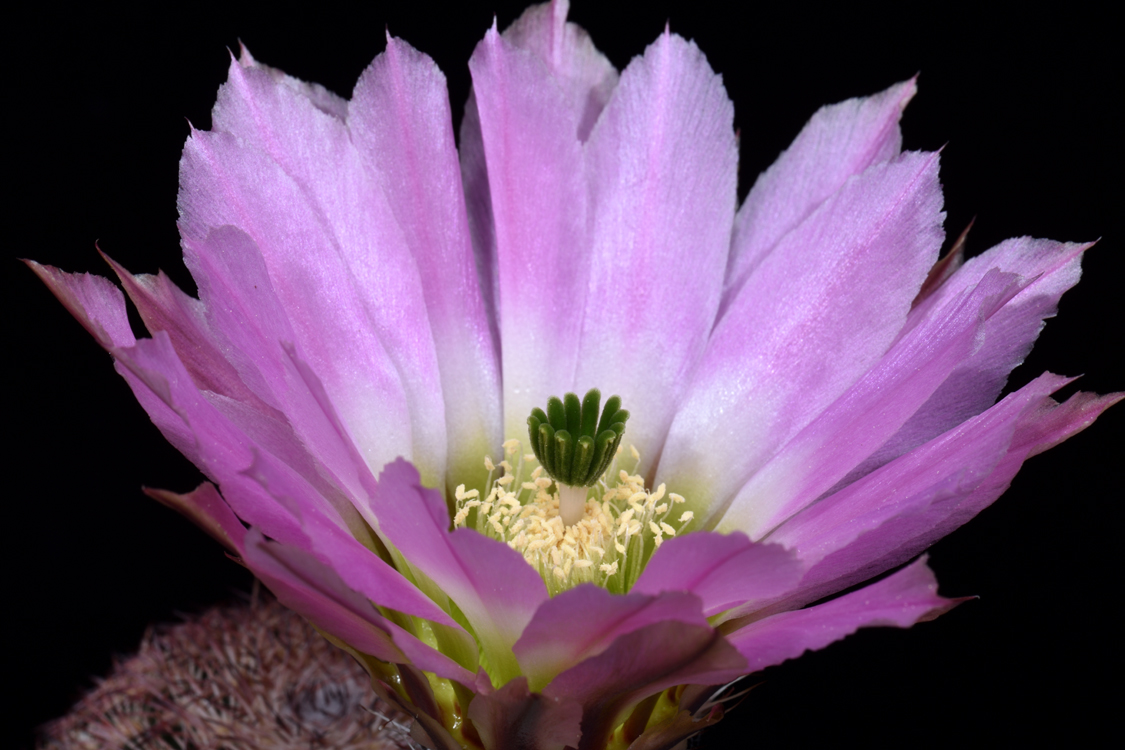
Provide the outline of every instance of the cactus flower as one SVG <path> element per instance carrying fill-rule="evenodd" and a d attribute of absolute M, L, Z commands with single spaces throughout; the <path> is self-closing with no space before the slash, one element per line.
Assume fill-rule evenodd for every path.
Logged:
<path fill-rule="evenodd" d="M 530 8 L 506 31 L 489 30 L 469 60 L 473 85 L 456 148 L 445 79 L 431 59 L 395 37 L 361 76 L 350 101 L 263 65 L 242 49 L 217 97 L 211 131 L 191 131 L 180 166 L 180 234 L 199 299 L 184 294 L 163 275 L 134 275 L 107 259 L 152 336 L 134 338 L 120 288 L 104 278 L 30 265 L 106 350 L 159 430 L 211 480 L 190 493 L 152 492 L 217 537 L 285 603 L 366 666 L 378 695 L 415 718 L 413 738 L 429 748 L 670 748 L 722 717 L 723 685 L 872 625 L 910 626 L 958 604 L 940 595 L 922 552 L 998 498 L 1026 459 L 1077 433 L 1121 396 L 1050 398 L 1069 379 L 1048 373 L 997 401 L 1012 368 L 1024 358 L 1063 293 L 1078 281 L 1084 245 L 1018 237 L 963 262 L 959 243 L 945 256 L 938 153 L 902 152 L 899 117 L 916 90 L 915 81 L 820 109 L 738 207 L 732 103 L 698 47 L 667 31 L 619 73 L 556 3 Z"/>

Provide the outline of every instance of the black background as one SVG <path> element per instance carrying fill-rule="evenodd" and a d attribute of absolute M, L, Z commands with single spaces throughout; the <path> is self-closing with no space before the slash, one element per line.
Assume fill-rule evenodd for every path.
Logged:
<path fill-rule="evenodd" d="M 5 608 L 3 725 L 8 745 L 29 746 L 34 726 L 63 712 L 110 660 L 133 649 L 147 624 L 204 608 L 250 586 L 249 576 L 193 526 L 139 493 L 141 484 L 186 491 L 200 480 L 196 470 L 160 437 L 98 346 L 14 257 L 27 257 L 75 271 L 106 273 L 93 242 L 135 272 L 164 270 L 185 288 L 194 289 L 179 258 L 175 205 L 178 157 L 190 122 L 205 130 L 215 93 L 240 38 L 258 59 L 347 96 L 360 72 L 384 46 L 384 27 L 434 57 L 448 77 L 457 120 L 469 88 L 467 58 L 496 13 L 502 28 L 520 13 L 520 3 L 470 3 L 451 10 L 421 2 L 348 6 L 314 3 L 301 11 L 178 3 L 174 12 L 99 8 L 65 12 L 46 5 L 8 20 L 5 75 L 5 290 L 10 449 L 3 509 Z M 920 92 L 903 119 L 907 148 L 941 148 L 948 234 L 955 235 L 976 215 L 969 248 L 976 253 L 1009 236 L 1024 234 L 1066 240 L 1104 239 L 1087 256 L 1084 275 L 1011 383 L 1020 386 L 1045 369 L 1083 377 L 1082 388 L 1102 392 L 1125 388 L 1122 354 L 1122 80 L 1113 22 L 1074 3 L 1011 15 L 914 4 L 895 10 L 812 10 L 798 2 L 746 8 L 655 2 L 633 12 L 579 0 L 570 13 L 620 69 L 665 27 L 697 41 L 727 85 L 741 132 L 741 194 L 821 104 L 878 91 L 921 70 Z M 1031 738 L 1077 744 L 1112 725 L 1120 708 L 1121 463 L 1125 409 L 1118 407 L 1085 433 L 1029 463 L 999 504 L 933 548 L 930 557 L 946 595 L 980 594 L 980 599 L 909 631 L 873 629 L 765 673 L 765 682 L 706 740 L 709 748 L 855 741 L 871 745 L 946 745 L 965 740 L 1016 742 Z"/>

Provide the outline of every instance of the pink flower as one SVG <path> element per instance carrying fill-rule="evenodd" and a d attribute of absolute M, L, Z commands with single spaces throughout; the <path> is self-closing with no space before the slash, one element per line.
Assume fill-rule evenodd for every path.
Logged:
<path fill-rule="evenodd" d="M 200 300 L 187 297 L 164 278 L 116 272 L 154 337 L 134 340 L 120 290 L 105 279 L 32 266 L 108 351 L 159 429 L 213 481 L 190 494 L 155 493 L 221 539 L 286 603 L 362 660 L 380 694 L 417 716 L 419 737 L 435 746 L 532 747 L 623 747 L 640 732 L 674 743 L 718 718 L 707 690 L 872 625 L 908 626 L 950 608 L 919 553 L 997 498 L 1025 459 L 1078 432 L 1118 398 L 1080 394 L 1059 405 L 1049 395 L 1069 381 L 1048 374 L 992 405 L 1064 291 L 1077 282 L 1083 246 L 1016 238 L 960 266 L 959 254 L 938 264 L 943 218 L 937 153 L 900 153 L 899 116 L 916 89 L 913 81 L 820 110 L 738 209 L 733 108 L 697 47 L 667 32 L 619 75 L 557 4 L 532 8 L 502 35 L 490 30 L 470 60 L 474 87 L 456 153 L 443 76 L 430 59 L 395 38 L 361 77 L 350 103 L 241 56 L 220 92 L 211 132 L 192 132 L 181 163 L 180 228 Z M 594 388 L 620 396 L 630 413 L 625 449 L 574 525 L 554 516 L 554 485 L 527 460 L 528 415 L 552 396 Z M 808 604 L 907 563 L 889 577 L 823 604 Z"/>

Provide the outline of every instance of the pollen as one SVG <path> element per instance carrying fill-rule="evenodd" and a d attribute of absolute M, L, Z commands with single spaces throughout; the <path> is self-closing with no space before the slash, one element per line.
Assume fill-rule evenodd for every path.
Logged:
<path fill-rule="evenodd" d="M 494 463 L 490 456 L 482 462 L 489 472 L 486 496 L 459 485 L 455 490 L 454 527 L 469 528 L 503 542 L 523 556 L 526 562 L 539 572 L 552 596 L 582 583 L 593 583 L 616 593 L 626 593 L 639 576 L 649 556 L 664 540 L 683 532 L 693 519 L 690 512 L 681 514 L 677 523 L 671 516 L 674 506 L 684 502 L 683 496 L 668 492 L 663 483 L 650 492 L 638 470 L 641 454 L 633 447 L 619 446 L 605 475 L 588 489 L 583 515 L 576 523 L 565 525 L 560 515 L 559 485 L 548 476 L 533 454 L 523 454 L 519 440 L 508 440 L 503 444 L 505 460 Z"/>

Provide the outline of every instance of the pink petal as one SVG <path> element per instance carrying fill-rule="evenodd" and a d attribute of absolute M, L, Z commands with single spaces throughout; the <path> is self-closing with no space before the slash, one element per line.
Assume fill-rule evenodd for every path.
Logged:
<path fill-rule="evenodd" d="M 407 452 L 418 459 L 431 483 L 444 478 L 446 439 L 440 379 L 418 269 L 390 207 L 365 170 L 344 123 L 267 69 L 231 62 L 229 81 L 221 90 L 214 114 L 214 133 L 193 132 L 185 147 L 181 168 L 181 230 L 185 238 L 201 240 L 214 228 L 229 224 L 244 230 L 259 245 L 275 292 L 286 310 L 301 312 L 290 317 L 296 343 L 323 382 L 372 468 Z"/>
<path fill-rule="evenodd" d="M 657 476 L 685 497 L 706 529 L 708 512 L 721 512 L 741 485 L 781 447 L 879 361 L 905 321 L 912 301 L 935 259 L 942 240 L 941 196 L 935 154 L 906 153 L 893 161 L 873 166 L 849 182 L 785 237 L 748 280 L 713 333 L 685 401 L 672 424 Z"/>
<path fill-rule="evenodd" d="M 794 587 L 804 571 L 804 566 L 797 556 L 780 545 L 754 543 L 744 534 L 737 532 L 727 535 L 710 532 L 696 532 L 666 540 L 655 552 L 631 590 L 635 594 L 656 594 L 669 591 L 687 591 L 703 600 L 703 616 L 710 617 L 732 607 L 780 596 Z"/>
<path fill-rule="evenodd" d="M 959 366 L 908 422 L 873 455 L 852 473 L 851 479 L 861 476 L 992 406 L 1014 367 L 1023 362 L 1044 325 L 1044 319 L 1054 317 L 1060 297 L 1080 279 L 1082 254 L 1090 245 L 1020 238 L 1007 241 L 968 261 L 928 298 L 911 312 L 905 329 L 910 330 L 934 308 L 979 281 L 993 267 L 1027 279 L 1027 286 L 985 324 L 982 334 L 983 340 L 975 354 Z"/>
<path fill-rule="evenodd" d="M 862 478 L 793 518 L 768 538 L 791 547 L 812 567 L 798 590 L 784 606 L 796 606 L 867 579 L 909 559 L 977 514 L 1004 492 L 1024 461 L 1089 426 L 1100 413 L 1123 397 L 1121 393 L 1099 397 L 1081 392 L 1059 405 L 1048 395 L 1070 381 L 1046 374 L 1000 402 L 995 407 Z"/>
<path fill-rule="evenodd" d="M 743 529 L 757 539 L 825 493 L 899 429 L 962 362 L 976 350 L 985 322 L 1021 289 L 1017 277 L 993 269 L 975 288 L 970 288 L 931 313 L 924 322 L 895 344 L 882 360 L 772 458 L 739 492 L 720 522 L 720 529 Z"/>
<path fill-rule="evenodd" d="M 247 531 L 211 482 L 203 482 L 192 493 L 180 494 L 161 489 L 144 488 L 145 493 L 162 504 L 172 508 L 195 523 L 224 546 L 230 552 L 236 554 L 243 546 Z"/>
<path fill-rule="evenodd" d="M 625 712 L 643 698 L 674 685 L 685 684 L 723 684 L 747 672 L 745 659 L 724 639 L 708 627 L 672 621 L 666 621 L 649 625 L 615 641 L 606 651 L 560 674 L 542 692 L 547 698 L 580 703 L 583 707 L 582 734 L 579 750 L 589 750 L 604 747 L 610 731 L 623 717 Z"/>
<path fill-rule="evenodd" d="M 784 235 L 797 226 L 852 177 L 863 173 L 869 166 L 898 157 L 901 145 L 901 134 L 898 124 L 903 111 L 916 92 L 916 79 L 909 79 L 873 96 L 853 99 L 823 107 L 816 112 L 787 150 L 758 178 L 739 211 L 735 222 L 724 292 L 723 309 L 727 308 L 764 258 L 775 248 Z"/>
<path fill-rule="evenodd" d="M 541 604 L 513 648 L 523 673 L 527 676 L 531 690 L 539 691 L 559 673 L 605 651 L 620 637 L 653 623 L 673 621 L 707 627 L 707 621 L 701 612 L 699 598 L 688 593 L 676 592 L 652 596 L 637 593 L 614 595 L 591 584 L 582 584 Z"/>
<path fill-rule="evenodd" d="M 627 67 L 586 143 L 585 156 L 588 196 L 589 251 L 584 253 L 589 264 L 586 296 L 574 298 L 569 314 L 583 320 L 577 366 L 571 388 L 581 393 L 598 386 L 605 395 L 619 394 L 632 414 L 626 440 L 654 460 L 712 326 L 719 300 L 736 203 L 737 148 L 733 128 L 733 107 L 718 77 L 696 45 L 666 32 Z"/>
<path fill-rule="evenodd" d="M 142 339 L 133 347 L 116 349 L 111 352 L 118 361 L 118 371 L 127 374 L 135 393 L 159 427 L 163 427 L 162 421 L 171 414 L 187 432 L 186 439 L 190 448 L 187 454 L 205 474 L 221 487 L 226 500 L 241 519 L 262 529 L 272 538 L 299 545 L 305 542 L 292 508 L 283 507 L 254 481 L 244 476 L 241 472 L 253 463 L 255 451 L 271 456 L 221 412 L 217 406 L 237 407 L 234 403 L 215 396 L 210 400 L 197 389 L 177 355 L 166 332 L 157 332 L 152 339 Z M 282 440 L 278 443 L 292 452 L 301 449 Z M 334 508 L 321 498 L 322 508 L 332 514 Z M 285 471 L 293 472 L 286 461 Z"/>
<path fill-rule="evenodd" d="M 265 540 L 255 528 L 246 537 L 243 558 L 251 569 L 270 589 L 284 605 L 304 616 L 320 628 L 362 652 L 391 663 L 407 664 L 466 685 L 474 684 L 475 676 L 440 652 L 427 645 L 379 614 L 371 603 L 348 588 L 334 571 L 303 551 Z"/>
<path fill-rule="evenodd" d="M 319 500 L 310 486 L 285 471 L 275 462 L 260 454 L 255 454 L 255 460 L 243 473 L 257 482 L 281 504 L 296 509 L 308 541 L 302 548 L 311 553 L 323 564 L 333 569 L 348 587 L 376 604 L 461 630 L 459 625 L 399 572 L 357 539 L 370 536 L 366 528 L 345 527 L 324 513 Z"/>
<path fill-rule="evenodd" d="M 131 346 L 136 342 L 129 325 L 123 296 L 120 290 L 106 278 L 89 274 L 71 274 L 51 266 L 44 266 L 34 261 L 25 261 L 30 269 L 43 281 L 64 306 L 104 348 Z"/>
<path fill-rule="evenodd" d="M 445 78 L 432 60 L 402 41 L 388 36 L 386 53 L 379 55 L 358 81 L 348 112 L 348 126 L 365 168 L 386 197 L 418 267 L 437 354 L 447 419 L 451 476 L 464 477 L 483 472 L 481 457 L 498 451 L 503 438 L 501 430 L 498 342 L 494 342 L 482 298 L 470 239 Z"/>
<path fill-rule="evenodd" d="M 353 502 L 366 494 L 365 480 L 373 484 L 371 471 L 362 460 L 356 460 L 356 449 L 349 433 L 334 422 L 335 408 L 325 399 L 318 399 L 313 389 L 322 387 L 320 379 L 310 382 L 288 352 L 296 338 L 290 318 L 274 290 L 258 245 L 242 231 L 230 226 L 212 230 L 203 240 L 184 239 L 184 248 L 199 283 L 200 300 L 205 310 L 207 326 L 217 346 L 229 358 L 241 378 L 259 399 L 271 405 L 274 410 L 248 409 L 238 423 L 276 455 L 281 456 L 326 497 L 345 492 Z M 256 416 L 262 410 L 266 419 Z M 364 504 L 356 505 L 362 513 Z"/>
<path fill-rule="evenodd" d="M 937 595 L 937 583 L 924 558 L 881 581 L 823 604 L 806 609 L 781 613 L 752 623 L 728 635 L 727 639 L 747 659 L 750 671 L 756 671 L 798 656 L 808 650 L 816 650 L 853 633 L 861 627 L 883 626 L 908 627 L 918 622 L 932 619 L 962 602 Z"/>
<path fill-rule="evenodd" d="M 430 579 L 457 604 L 470 624 L 491 668 L 490 675 L 501 684 L 521 673 L 511 649 L 540 604 L 548 598 L 545 584 L 533 568 L 525 562 L 520 554 L 501 543 L 468 529 L 449 530 L 450 522 L 445 502 L 439 492 L 421 486 L 415 468 L 401 459 L 386 466 L 380 475 L 373 503 L 382 533 L 415 568 Z"/>
<path fill-rule="evenodd" d="M 530 7 L 500 36 L 512 46 L 537 58 L 559 92 L 554 104 L 567 110 L 566 121 L 574 126 L 576 139 L 584 142 L 617 82 L 617 72 L 605 57 L 595 49 L 584 29 L 565 22 L 569 4 L 565 0 Z M 499 266 L 487 165 L 476 93 L 471 90 L 462 121 L 460 147 L 461 170 L 470 231 L 481 272 L 482 291 L 494 323 L 499 319 L 497 299 Z M 568 183 L 577 192 L 579 186 Z"/>
<path fill-rule="evenodd" d="M 567 108 L 576 115 L 577 129 L 575 136 L 585 142 L 618 82 L 617 71 L 605 56 L 597 50 L 586 31 L 575 24 L 566 22 L 569 6 L 568 0 L 556 0 L 551 2 L 531 6 L 502 33 L 502 37 L 516 47 L 534 54 L 548 67 L 555 82 L 562 91 Z"/>
<path fill-rule="evenodd" d="M 561 750 L 579 745 L 581 708 L 578 704 L 549 698 L 529 691 L 526 677 L 517 677 L 492 694 L 478 694 L 469 705 L 467 715 L 480 735 L 485 748 L 525 748 L 529 750 Z"/>
<path fill-rule="evenodd" d="M 527 414 L 547 398 L 571 390 L 577 363 L 581 319 L 574 312 L 585 300 L 588 272 L 586 256 L 586 194 L 581 145 L 577 137 L 578 116 L 547 65 L 534 54 L 515 46 L 492 28 L 477 47 L 470 61 L 487 181 L 485 185 L 471 163 L 466 168 L 467 191 L 487 188 L 493 217 L 491 237 L 495 245 L 495 287 L 493 291 L 502 349 L 505 435 L 525 434 Z"/>
<path fill-rule="evenodd" d="M 244 383 L 238 371 L 228 360 L 224 350 L 222 338 L 210 330 L 206 304 L 185 294 L 163 274 L 135 276 L 103 253 L 103 257 L 117 275 L 149 332 L 163 331 L 167 332 L 177 353 L 200 390 L 208 390 L 267 411 L 269 407 Z"/>

